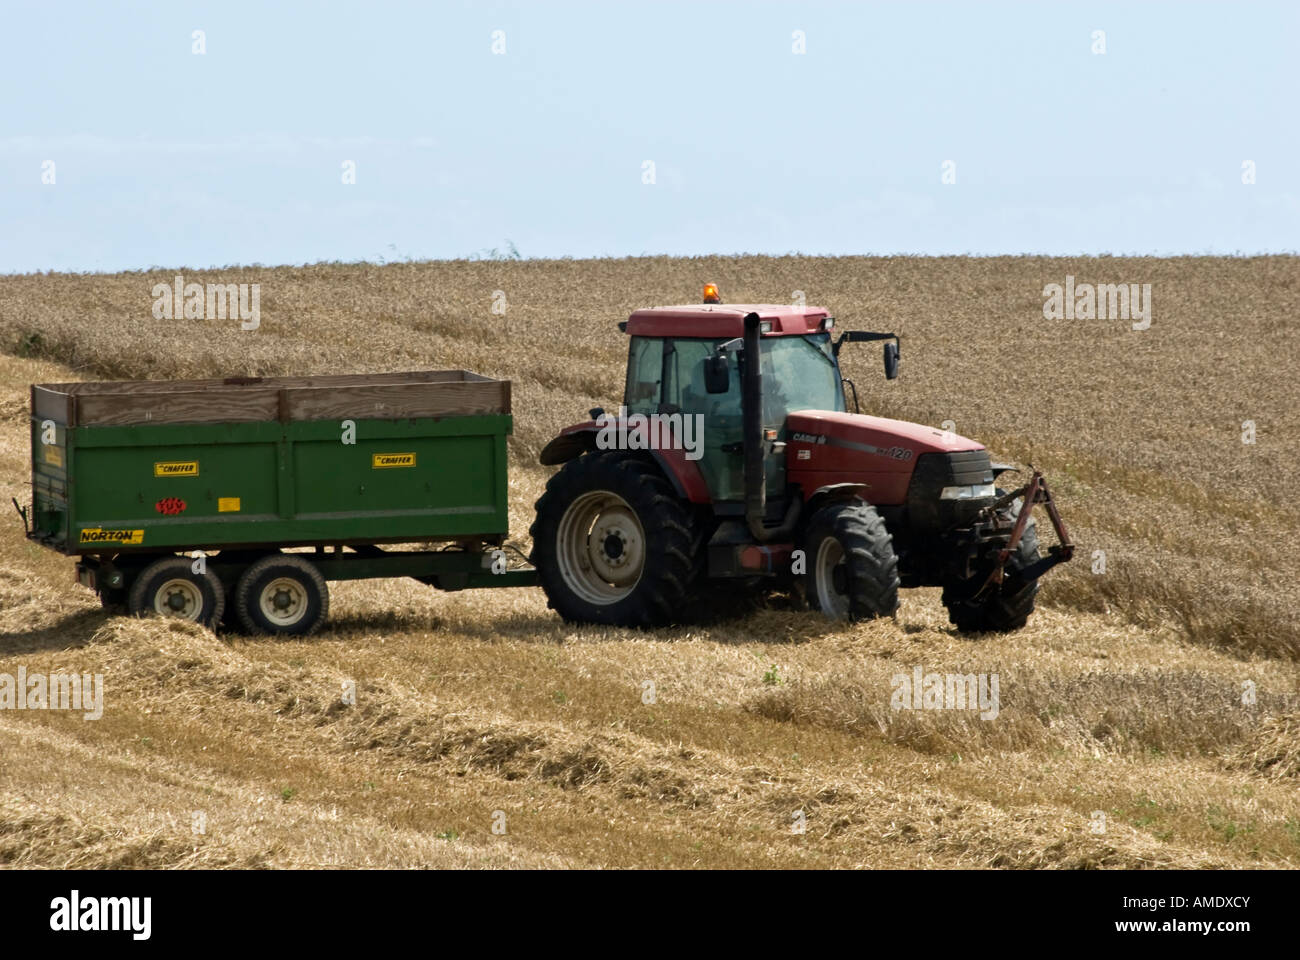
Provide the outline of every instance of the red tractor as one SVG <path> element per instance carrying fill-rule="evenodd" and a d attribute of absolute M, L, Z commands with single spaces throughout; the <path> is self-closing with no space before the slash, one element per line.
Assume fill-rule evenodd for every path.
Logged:
<path fill-rule="evenodd" d="M 692 610 L 731 595 L 785 591 L 831 617 L 857 619 L 894 615 L 900 587 L 939 586 L 952 622 L 962 631 L 1006 631 L 1022 627 L 1033 609 L 1040 576 L 1072 556 L 1073 548 L 1045 481 L 1036 470 L 1027 484 L 1008 493 L 994 484 L 1011 466 L 993 463 L 981 443 L 922 425 L 849 412 L 837 357 L 844 342 L 883 341 L 885 376 L 892 381 L 898 373 L 900 339 L 893 333 L 846 332 L 832 339 L 833 319 L 822 307 L 723 304 L 710 283 L 703 304 L 637 310 L 620 328 L 631 338 L 624 401 L 617 417 L 594 408 L 591 420 L 565 429 L 541 451 L 543 465 L 563 464 L 536 505 L 532 557 L 551 606 L 569 621 L 628 626 L 656 626 L 688 619 Z M 1031 507 L 1044 504 L 1060 542 L 1041 557 Z"/>

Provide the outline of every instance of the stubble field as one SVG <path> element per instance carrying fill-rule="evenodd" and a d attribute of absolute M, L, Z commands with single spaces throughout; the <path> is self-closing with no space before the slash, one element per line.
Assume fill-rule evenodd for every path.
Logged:
<path fill-rule="evenodd" d="M 525 552 L 532 507 L 549 473 L 536 456 L 556 430 L 620 399 L 627 342 L 614 325 L 638 306 L 696 301 L 703 281 L 716 281 L 730 302 L 790 302 L 798 290 L 848 327 L 902 334 L 902 377 L 884 382 L 877 351 L 847 346 L 841 357 L 866 411 L 953 429 L 1048 474 L 1080 553 L 1048 576 L 1028 629 L 975 639 L 951 632 L 936 590 L 905 591 L 896 620 L 846 626 L 774 608 L 728 623 L 645 632 L 572 627 L 558 621 L 537 589 L 442 594 L 407 580 L 335 584 L 327 629 L 303 642 L 222 635 L 163 621 L 108 617 L 71 576 L 72 562 L 25 543 L 16 514 L 0 532 L 0 670 L 103 672 L 108 694 L 103 720 L 52 712 L 0 712 L 0 865 L 21 866 L 1027 867 L 1296 866 L 1300 856 L 1300 532 L 1289 486 L 1300 470 L 1296 380 L 1300 263 L 1296 258 L 788 258 L 408 263 L 0 277 L 0 496 L 28 500 L 27 384 L 40 381 L 465 368 L 514 381 L 511 537 Z M 890 710 L 890 677 L 919 665 L 927 671 L 999 674 L 1002 711 L 994 721 L 948 712 Z M 180 273 L 190 282 L 261 283 L 261 328 L 246 332 L 234 321 L 153 319 L 151 287 Z M 1152 326 L 1140 332 L 1123 320 L 1044 320 L 1042 287 L 1070 276 L 1079 282 L 1152 284 Z M 338 700 L 345 681 L 357 683 L 355 708 Z"/>

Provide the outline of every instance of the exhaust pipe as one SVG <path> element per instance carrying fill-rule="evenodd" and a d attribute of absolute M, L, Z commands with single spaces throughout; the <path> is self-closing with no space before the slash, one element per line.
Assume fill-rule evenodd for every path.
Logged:
<path fill-rule="evenodd" d="M 742 421 L 744 458 L 743 473 L 746 523 L 752 536 L 759 542 L 769 542 L 790 539 L 802 508 L 802 500 L 794 497 L 781 524 L 773 528 L 765 527 L 766 505 L 765 445 L 762 418 L 762 380 L 760 350 L 760 316 L 756 313 L 749 313 L 744 319 L 743 346 L 744 368 L 742 383 Z"/>

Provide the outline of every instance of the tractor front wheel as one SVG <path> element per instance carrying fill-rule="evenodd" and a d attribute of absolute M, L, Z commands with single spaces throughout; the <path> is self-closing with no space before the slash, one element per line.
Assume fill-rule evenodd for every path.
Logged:
<path fill-rule="evenodd" d="M 550 606 L 568 621 L 635 627 L 667 625 L 681 616 L 698 569 L 693 557 L 695 541 L 689 512 L 653 464 L 618 452 L 590 452 L 566 464 L 548 483 L 545 492 L 536 505 L 536 519 L 530 531 L 534 544 L 530 560 L 536 566 Z"/>
<path fill-rule="evenodd" d="M 890 535 L 877 511 L 863 500 L 855 498 L 823 506 L 812 516 L 805 539 L 805 592 L 810 605 L 832 619 L 855 620 L 892 616 L 898 607 L 898 563 Z"/>
<path fill-rule="evenodd" d="M 1023 628 L 1034 608 L 1039 585 L 1038 579 L 1027 580 L 1019 576 L 1019 572 L 1038 560 L 1040 556 L 1034 518 L 1029 517 L 1019 542 L 1005 564 L 1002 584 L 991 583 L 984 587 L 993 568 L 992 560 L 977 565 L 974 576 L 963 579 L 950 579 L 943 586 L 942 601 L 948 609 L 950 620 L 960 633 L 1007 632 Z M 1019 515 L 1020 503 L 1015 502 L 1004 510 L 1003 521 L 1013 523 Z M 997 495 L 1002 497 L 1003 491 L 998 489 Z"/>

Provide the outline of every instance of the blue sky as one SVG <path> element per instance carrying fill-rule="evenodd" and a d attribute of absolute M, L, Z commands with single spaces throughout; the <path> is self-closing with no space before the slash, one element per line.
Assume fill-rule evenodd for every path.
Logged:
<path fill-rule="evenodd" d="M 733 253 L 1219 254 L 1300 251 L 1300 3 L 603 3 L 61 2 L 6 2 L 0 67 L 0 272 L 463 257 L 512 243 L 526 257 Z M 356 184 L 343 184 L 343 162 L 356 162 Z M 496 30 L 505 31 L 505 55 L 491 51 Z M 1242 184 L 1244 161 L 1254 162 L 1256 183 Z M 205 54 L 191 52 L 196 29 L 204 30 Z M 954 162 L 956 183 L 941 183 L 945 161 Z M 1092 53 L 1096 30 L 1105 31 L 1105 54 Z M 803 31 L 807 53 L 792 53 L 796 30 Z M 646 160 L 654 163 L 654 184 L 643 183 Z M 55 183 L 41 183 L 52 160 Z"/>

